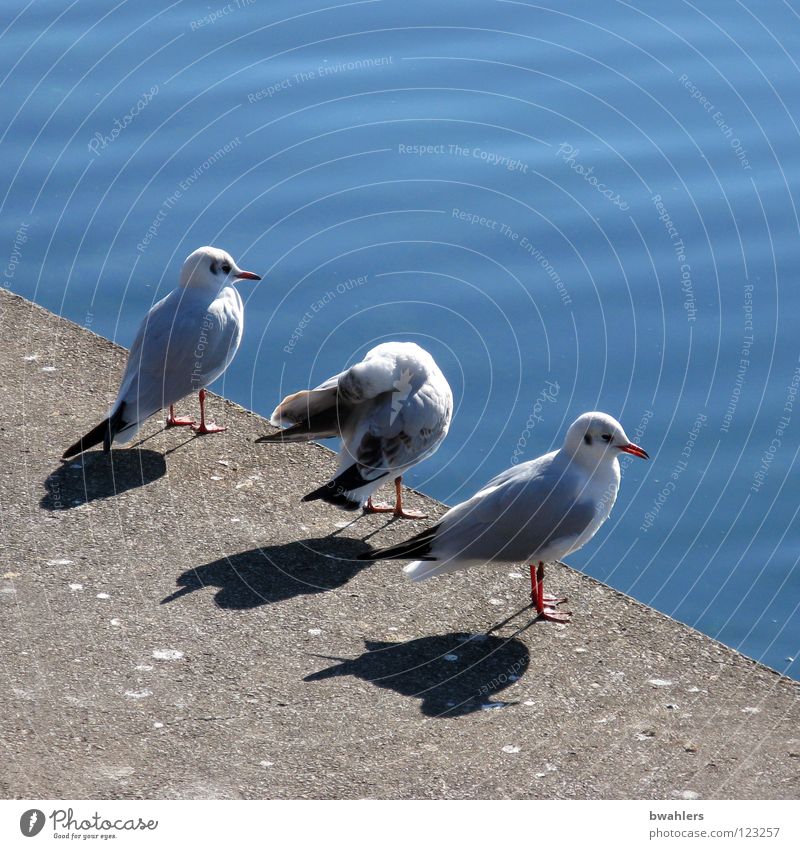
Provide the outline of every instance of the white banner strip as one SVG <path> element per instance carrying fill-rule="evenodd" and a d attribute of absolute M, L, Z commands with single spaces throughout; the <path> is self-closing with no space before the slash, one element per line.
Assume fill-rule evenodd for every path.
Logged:
<path fill-rule="evenodd" d="M 795 847 L 800 845 L 797 802 L 764 801 L 688 801 L 666 802 L 628 801 L 490 801 L 486 802 L 350 801 L 0 801 L 0 847 L 27 847 L 80 842 L 152 849 L 187 846 L 264 847 L 324 847 L 334 840 L 347 840 L 348 849 L 418 845 L 450 847 L 490 845 L 522 841 L 525 846 L 543 846 L 547 840 L 570 846 L 612 846 L 616 849 L 652 847 Z"/>

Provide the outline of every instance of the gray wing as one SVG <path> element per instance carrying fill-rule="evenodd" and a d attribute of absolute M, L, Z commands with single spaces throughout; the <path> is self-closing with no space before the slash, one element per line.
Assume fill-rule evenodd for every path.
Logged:
<path fill-rule="evenodd" d="M 340 466 L 343 468 L 355 461 L 365 480 L 372 480 L 389 474 L 398 475 L 430 456 L 437 450 L 447 433 L 452 415 L 452 396 L 448 386 L 446 392 L 428 382 L 398 403 L 397 392 L 386 392 L 354 409 L 353 418 L 343 436 L 344 441 Z"/>
<path fill-rule="evenodd" d="M 206 386 L 222 373 L 236 352 L 241 336 L 241 323 L 232 319 L 225 303 L 217 300 L 211 303 L 188 290 L 174 291 L 155 305 L 142 322 L 131 350 L 117 401 L 126 403 L 126 412 L 134 421 L 142 421 L 159 410 Z"/>
<path fill-rule="evenodd" d="M 584 533 L 596 517 L 595 504 L 583 494 L 576 484 L 575 475 L 568 471 L 560 474 L 550 466 L 550 470 L 525 469 L 521 467 L 503 474 L 469 500 L 452 509 L 443 518 L 434 553 L 439 557 L 452 557 L 462 560 L 494 560 L 517 562 L 533 559 L 552 548 L 569 548 L 570 543 Z"/>

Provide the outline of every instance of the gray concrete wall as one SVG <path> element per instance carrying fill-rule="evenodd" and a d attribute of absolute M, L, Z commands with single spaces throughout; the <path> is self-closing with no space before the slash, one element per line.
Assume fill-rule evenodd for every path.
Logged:
<path fill-rule="evenodd" d="M 370 564 L 351 559 L 369 546 L 399 541 L 421 526 L 373 516 L 356 519 L 319 503 L 299 504 L 300 495 L 323 482 L 334 465 L 332 454 L 318 446 L 278 447 L 252 444 L 269 426 L 262 418 L 214 396 L 210 410 L 230 431 L 202 439 L 152 420 L 134 447 L 62 464 L 60 452 L 100 418 L 113 394 L 126 356 L 120 348 L 5 291 L 0 291 L 0 531 L 0 797 L 141 798 L 401 797 L 452 798 L 797 798 L 800 768 L 799 685 L 562 564 L 549 567 L 548 590 L 569 595 L 572 624 L 533 623 L 526 613 L 488 638 L 485 631 L 527 601 L 524 572 L 488 567 L 412 586 L 397 563 Z M 430 499 L 412 495 L 410 505 L 438 516 L 444 508 Z M 180 412 L 196 412 L 196 399 L 187 399 Z"/>

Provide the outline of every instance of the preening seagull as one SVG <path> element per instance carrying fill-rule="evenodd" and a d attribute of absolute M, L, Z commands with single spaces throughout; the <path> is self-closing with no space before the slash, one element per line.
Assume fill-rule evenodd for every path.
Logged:
<path fill-rule="evenodd" d="M 105 451 L 109 451 L 113 442 L 124 443 L 132 439 L 146 419 L 165 407 L 169 408 L 167 426 L 191 426 L 199 434 L 219 432 L 226 429 L 205 421 L 205 388 L 224 372 L 235 356 L 242 338 L 244 314 L 242 299 L 233 284 L 239 279 L 260 280 L 258 275 L 240 269 L 228 253 L 218 248 L 206 246 L 195 250 L 185 261 L 181 270 L 178 287 L 153 306 L 142 321 L 131 349 L 116 399 L 105 419 L 64 452 L 63 458 L 69 458 L 102 442 Z M 195 390 L 199 393 L 201 421 L 197 427 L 192 419 L 175 417 L 173 407 L 175 403 Z"/>
<path fill-rule="evenodd" d="M 450 509 L 437 524 L 403 543 L 361 555 L 361 559 L 415 559 L 403 569 L 411 580 L 417 581 L 487 563 L 530 563 L 532 603 L 541 617 L 553 621 L 567 621 L 570 614 L 558 612 L 554 607 L 567 599 L 545 595 L 543 591 L 544 563 L 562 558 L 579 549 L 589 541 L 608 517 L 615 501 L 620 481 L 619 454 L 625 452 L 648 460 L 648 453 L 631 443 L 619 421 L 602 412 L 589 412 L 581 415 L 569 428 L 562 448 L 502 472 L 471 498 Z"/>
<path fill-rule="evenodd" d="M 396 517 L 424 519 L 424 515 L 404 510 L 402 500 L 402 474 L 435 452 L 447 434 L 453 411 L 453 398 L 450 386 L 430 354 L 415 343 L 391 341 L 377 346 L 369 351 L 363 360 L 311 390 L 300 391 L 285 398 L 273 412 L 270 420 L 273 425 L 286 428 L 256 441 L 260 443 L 301 442 L 339 436 L 342 440 L 337 471 L 332 480 L 305 496 L 304 501 L 322 500 L 347 510 L 355 510 L 363 506 L 367 512 L 393 512 Z M 389 475 L 394 478 L 396 498 L 394 507 L 372 503 L 371 495 Z"/>

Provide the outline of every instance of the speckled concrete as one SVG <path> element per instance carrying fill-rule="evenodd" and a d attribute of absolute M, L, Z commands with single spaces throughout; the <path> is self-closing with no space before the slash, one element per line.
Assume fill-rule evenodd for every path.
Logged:
<path fill-rule="evenodd" d="M 572 624 L 536 623 L 516 634 L 527 614 L 486 638 L 485 631 L 526 602 L 524 572 L 491 567 L 411 585 L 397 563 L 370 564 L 350 559 L 370 545 L 393 543 L 421 526 L 376 516 L 351 518 L 320 503 L 300 505 L 299 497 L 326 478 L 334 459 L 324 448 L 253 445 L 269 427 L 261 418 L 219 398 L 210 399 L 213 416 L 231 428 L 224 434 L 200 438 L 150 422 L 138 446 L 62 464 L 60 452 L 97 420 L 113 395 L 124 360 L 123 350 L 4 291 L 0 291 L 1 406 L 0 559 L 0 797 L 141 798 L 397 797 L 454 798 L 797 798 L 800 780 L 799 685 L 561 564 L 549 567 L 548 589 L 569 594 Z M 442 506 L 414 495 L 409 504 L 438 515 Z M 180 412 L 194 412 L 195 399 L 187 399 Z"/>

